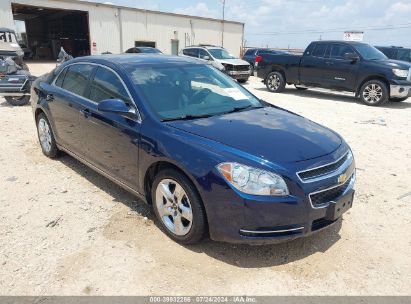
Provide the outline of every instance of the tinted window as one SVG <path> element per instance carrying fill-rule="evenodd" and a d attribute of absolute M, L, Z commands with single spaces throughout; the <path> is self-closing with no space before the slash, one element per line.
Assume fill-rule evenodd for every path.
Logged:
<path fill-rule="evenodd" d="M 83 64 L 76 64 L 70 66 L 67 71 L 63 83 L 61 87 L 71 92 L 81 96 L 85 96 L 85 88 L 86 90 L 88 80 L 95 66 Z"/>
<path fill-rule="evenodd" d="M 411 50 L 405 49 L 399 49 L 398 51 L 398 55 L 397 59 L 400 60 L 407 61 L 411 62 Z"/>
<path fill-rule="evenodd" d="M 183 50 L 183 54 L 187 56 L 196 57 L 198 58 L 199 50 L 195 48 L 191 48 L 189 49 L 185 49 Z"/>
<path fill-rule="evenodd" d="M 55 85 L 59 87 L 61 87 L 62 86 L 65 74 L 66 74 L 67 68 L 65 68 L 59 75 L 55 82 Z"/>
<path fill-rule="evenodd" d="M 203 49 L 199 49 L 199 58 L 203 58 L 203 60 L 205 56 L 208 56 L 210 59 L 210 54 L 206 51 Z"/>
<path fill-rule="evenodd" d="M 367 60 L 384 60 L 388 58 L 382 53 L 382 52 L 377 49 L 376 48 L 364 43 L 359 43 L 353 45 L 355 49 L 359 52 L 362 57 Z"/>
<path fill-rule="evenodd" d="M 251 56 L 254 54 L 255 50 L 256 49 L 250 49 L 246 51 L 244 55 Z"/>
<path fill-rule="evenodd" d="M 318 57 L 324 57 L 326 49 L 327 49 L 327 44 L 323 43 L 318 43 L 315 47 L 314 51 L 313 51 L 312 55 Z"/>
<path fill-rule="evenodd" d="M 129 104 L 131 104 L 131 102 L 127 92 L 119 78 L 111 71 L 105 68 L 99 67 L 96 72 L 90 88 L 90 99 L 96 102 L 99 102 L 106 99 L 120 99 Z"/>
<path fill-rule="evenodd" d="M 331 50 L 331 58 L 339 59 L 343 59 L 344 58 L 344 54 L 349 53 L 353 53 L 353 52 L 352 48 L 346 45 L 342 44 L 333 44 Z"/>
<path fill-rule="evenodd" d="M 127 50 L 126 53 L 138 53 L 138 50 L 135 48 L 131 48 Z"/>
<path fill-rule="evenodd" d="M 392 59 L 396 58 L 396 49 L 392 48 L 378 48 L 380 51 L 384 53 L 387 57 Z"/>

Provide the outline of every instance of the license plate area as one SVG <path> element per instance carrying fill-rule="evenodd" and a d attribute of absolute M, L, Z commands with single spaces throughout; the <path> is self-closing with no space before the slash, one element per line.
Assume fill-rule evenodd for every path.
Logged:
<path fill-rule="evenodd" d="M 332 202 L 327 209 L 327 212 L 326 219 L 329 220 L 333 221 L 339 218 L 344 213 L 352 207 L 354 196 L 354 191 L 352 191 L 339 199 L 335 202 Z"/>

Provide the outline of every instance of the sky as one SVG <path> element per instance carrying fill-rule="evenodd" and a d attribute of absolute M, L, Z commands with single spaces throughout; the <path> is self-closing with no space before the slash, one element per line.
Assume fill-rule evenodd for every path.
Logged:
<path fill-rule="evenodd" d="M 226 0 L 225 13 L 227 20 L 245 22 L 245 34 L 246 46 L 293 48 L 305 48 L 312 40 L 327 39 L 342 39 L 344 30 L 364 30 L 364 41 L 374 45 L 391 45 L 411 47 L 411 0 Z M 133 0 L 91 0 L 97 2 L 107 2 L 120 5 L 192 15 L 218 18 L 222 18 L 222 0 Z"/>

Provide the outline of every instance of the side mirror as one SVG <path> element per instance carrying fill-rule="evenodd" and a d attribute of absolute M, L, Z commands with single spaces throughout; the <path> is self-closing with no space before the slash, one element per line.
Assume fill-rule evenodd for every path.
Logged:
<path fill-rule="evenodd" d="M 117 99 L 108 99 L 100 102 L 97 107 L 98 111 L 107 113 L 111 113 L 135 120 L 138 116 L 134 108 L 129 107 L 123 100 Z"/>
<path fill-rule="evenodd" d="M 210 57 L 207 55 L 201 57 L 203 58 L 201 59 L 208 60 L 206 61 L 210 60 Z"/>
<path fill-rule="evenodd" d="M 355 53 L 351 52 L 347 53 L 345 53 L 343 58 L 348 61 L 355 62 L 358 60 L 359 60 L 359 58 Z"/>

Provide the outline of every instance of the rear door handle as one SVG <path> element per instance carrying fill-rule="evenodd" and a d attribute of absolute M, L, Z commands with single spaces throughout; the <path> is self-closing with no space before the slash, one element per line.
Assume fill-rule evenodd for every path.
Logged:
<path fill-rule="evenodd" d="M 54 101 L 54 95 L 52 94 L 47 94 L 46 97 L 46 101 L 50 102 Z"/>
<path fill-rule="evenodd" d="M 87 118 L 90 114 L 90 110 L 86 108 L 85 109 L 81 109 L 80 112 L 81 113 Z"/>
<path fill-rule="evenodd" d="M 329 61 L 324 62 L 327 63 L 325 64 L 329 66 L 334 64 L 332 63 L 334 62 Z"/>

